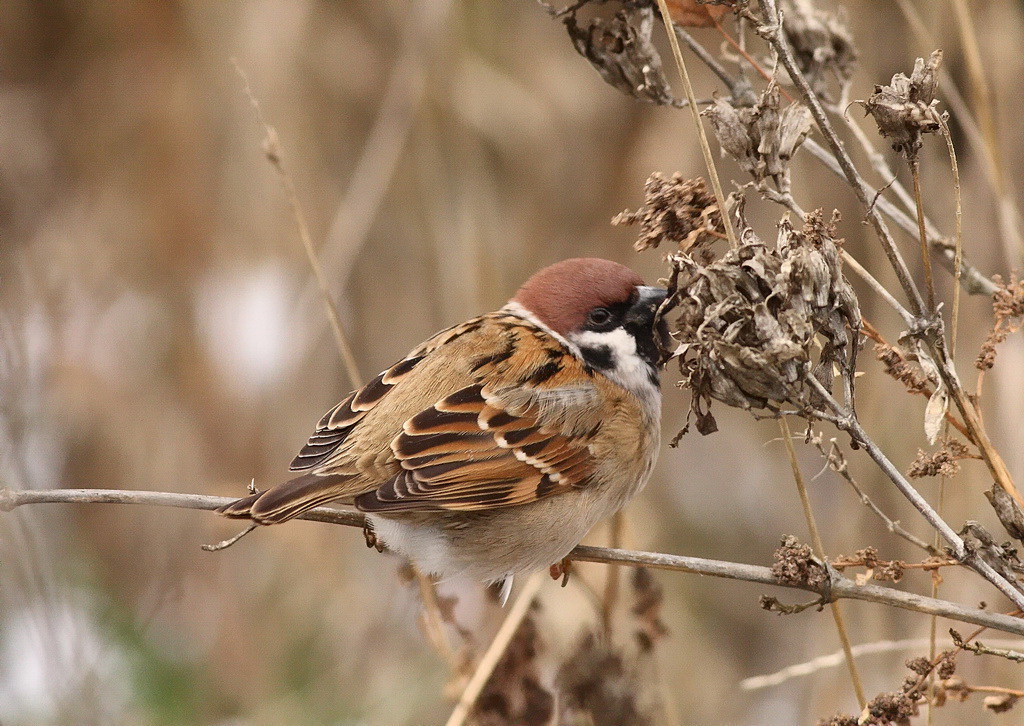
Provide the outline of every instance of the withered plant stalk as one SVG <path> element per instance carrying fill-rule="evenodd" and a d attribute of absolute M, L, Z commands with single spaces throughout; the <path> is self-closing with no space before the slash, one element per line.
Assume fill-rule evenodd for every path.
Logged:
<path fill-rule="evenodd" d="M 826 557 L 824 546 L 811 506 L 804 478 L 800 468 L 792 438 L 792 434 L 787 419 L 783 416 L 779 421 L 780 432 L 785 445 L 793 476 L 817 556 L 824 561 Z M 839 601 L 829 603 L 858 703 L 861 708 L 865 707 L 867 700 L 857 666 L 853 655 L 849 637 Z"/>

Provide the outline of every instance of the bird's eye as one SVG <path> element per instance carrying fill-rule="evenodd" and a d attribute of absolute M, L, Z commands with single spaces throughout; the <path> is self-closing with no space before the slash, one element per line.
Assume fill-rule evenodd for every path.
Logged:
<path fill-rule="evenodd" d="M 599 326 L 607 323 L 611 320 L 612 314 L 607 308 L 599 307 L 590 311 L 588 315 L 588 321 L 590 324 Z"/>

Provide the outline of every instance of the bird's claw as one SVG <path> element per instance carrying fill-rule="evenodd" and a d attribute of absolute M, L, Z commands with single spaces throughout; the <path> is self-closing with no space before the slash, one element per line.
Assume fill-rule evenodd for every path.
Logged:
<path fill-rule="evenodd" d="M 363 526 L 363 532 L 367 548 L 374 548 L 379 552 L 384 552 L 384 543 L 377 537 L 369 520 L 367 520 Z"/>
<path fill-rule="evenodd" d="M 561 587 L 565 587 L 568 583 L 571 569 L 571 561 L 567 556 L 559 562 L 551 565 L 549 569 L 550 576 L 554 580 L 562 579 Z"/>

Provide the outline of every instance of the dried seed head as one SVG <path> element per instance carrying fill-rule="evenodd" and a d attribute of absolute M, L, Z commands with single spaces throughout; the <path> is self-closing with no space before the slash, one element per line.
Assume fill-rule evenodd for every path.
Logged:
<path fill-rule="evenodd" d="M 771 569 L 771 574 L 781 583 L 800 586 L 808 586 L 812 588 L 820 588 L 828 579 L 828 574 L 824 566 L 813 558 L 810 546 L 800 543 L 793 535 L 784 535 L 779 546 L 773 554 L 775 561 Z"/>
<path fill-rule="evenodd" d="M 833 102 L 842 97 L 856 68 L 857 53 L 852 36 L 844 17 L 815 9 L 810 3 L 797 0 L 785 0 L 780 4 L 785 17 L 784 30 L 798 66 L 809 81 L 816 95 Z M 833 95 L 829 85 L 834 78 L 841 88 L 838 94 Z"/>
<path fill-rule="evenodd" d="M 880 726 L 884 724 L 892 724 L 900 726 L 910 726 L 910 719 L 918 714 L 917 693 L 894 692 L 880 693 L 868 703 L 858 723 L 863 724 L 876 724 Z"/>
<path fill-rule="evenodd" d="M 938 383 L 937 377 L 933 380 L 923 368 L 912 365 L 910 356 L 898 347 L 885 343 L 876 343 L 874 349 L 876 357 L 883 365 L 887 375 L 904 384 L 907 390 L 915 393 L 928 392 L 931 386 Z"/>
<path fill-rule="evenodd" d="M 922 143 L 921 138 L 924 133 L 933 133 L 939 130 L 938 113 L 935 108 L 938 102 L 934 97 L 937 84 L 937 73 L 942 57 L 942 50 L 935 50 L 926 61 L 918 57 L 910 79 L 901 72 L 894 75 L 889 86 L 875 86 L 875 92 L 863 104 L 866 110 L 875 120 L 882 136 L 890 140 L 893 149 L 911 159 L 916 158 Z"/>
<path fill-rule="evenodd" d="M 653 7 L 624 7 L 609 21 L 599 18 L 592 19 L 584 26 L 578 25 L 575 12 L 566 13 L 563 21 L 574 46 L 597 70 L 603 79 L 610 85 L 625 93 L 641 100 L 660 105 L 682 105 L 672 95 L 664 72 L 660 55 L 651 40 L 654 18 Z"/>
<path fill-rule="evenodd" d="M 800 103 L 792 103 L 780 112 L 780 94 L 777 84 L 771 83 L 753 107 L 736 109 L 728 100 L 719 98 L 701 114 L 707 116 L 724 152 L 728 154 L 758 182 L 768 178 L 775 180 L 783 190 L 788 189 L 789 162 L 812 128 L 812 118 L 808 109 Z"/>
<path fill-rule="evenodd" d="M 919 449 L 917 456 L 908 469 L 907 476 L 912 479 L 927 477 L 943 476 L 951 478 L 960 472 L 959 461 L 968 458 L 976 458 L 963 443 L 954 439 L 947 439 L 938 450 L 930 455 Z"/>
<path fill-rule="evenodd" d="M 1015 694 L 1004 693 L 1002 694 L 985 696 L 983 700 L 983 707 L 995 713 L 1003 713 L 1012 709 L 1020 697 Z"/>
<path fill-rule="evenodd" d="M 950 678 L 955 674 L 956 668 L 956 652 L 948 650 L 942 652 L 940 661 L 937 672 L 938 676 L 942 681 Z"/>
<path fill-rule="evenodd" d="M 656 171 L 648 179 L 645 185 L 645 198 L 643 206 L 635 211 L 625 210 L 611 220 L 613 225 L 639 225 L 641 229 L 639 238 L 634 246 L 639 251 L 658 246 L 663 242 L 675 244 L 679 251 L 695 256 L 709 254 L 709 247 L 715 240 L 724 237 L 724 229 L 719 206 L 701 178 L 691 180 L 685 179 L 677 172 L 669 179 Z"/>
<path fill-rule="evenodd" d="M 975 363 L 979 370 L 990 370 L 995 364 L 997 346 L 1004 342 L 1011 334 L 1019 330 L 1024 322 L 1024 280 L 1019 279 L 1013 272 L 1009 283 L 1004 283 L 999 275 L 993 277 L 998 287 L 993 296 L 993 311 L 995 319 L 994 325 L 983 344 Z"/>
<path fill-rule="evenodd" d="M 820 719 L 815 726 L 858 726 L 858 719 L 853 716 L 845 714 L 836 714 L 828 719 Z"/>
<path fill-rule="evenodd" d="M 742 409 L 768 409 L 776 413 L 784 403 L 805 412 L 813 408 L 816 400 L 811 392 L 807 376 L 814 375 L 826 389 L 831 387 L 837 365 L 852 387 L 852 374 L 861 316 L 854 291 L 842 274 L 835 229 L 837 213 L 826 224 L 819 210 L 809 215 L 802 230 L 795 230 L 786 218 L 780 224 L 779 238 L 774 249 L 762 243 L 741 218 L 742 244 L 708 265 L 680 252 L 669 259 L 674 267 L 668 290 L 676 307 L 668 316 L 675 337 L 681 343 L 676 352 L 683 377 L 681 383 L 691 389 L 699 426 L 714 430 L 713 421 L 703 411 L 712 398 Z"/>
<path fill-rule="evenodd" d="M 1010 536 L 1019 541 L 1024 542 L 1024 513 L 1010 494 L 996 482 L 990 490 L 983 492 L 994 510 L 998 518 Z"/>

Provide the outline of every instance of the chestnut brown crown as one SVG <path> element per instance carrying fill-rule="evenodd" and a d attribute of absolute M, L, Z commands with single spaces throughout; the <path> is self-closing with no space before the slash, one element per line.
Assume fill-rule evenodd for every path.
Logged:
<path fill-rule="evenodd" d="M 644 285 L 643 279 L 633 270 L 619 263 L 599 258 L 571 258 L 543 268 L 526 281 L 510 301 L 521 305 L 554 331 L 563 336 L 583 326 L 590 311 L 596 307 L 609 306 L 628 302 L 636 295 L 637 287 Z"/>

